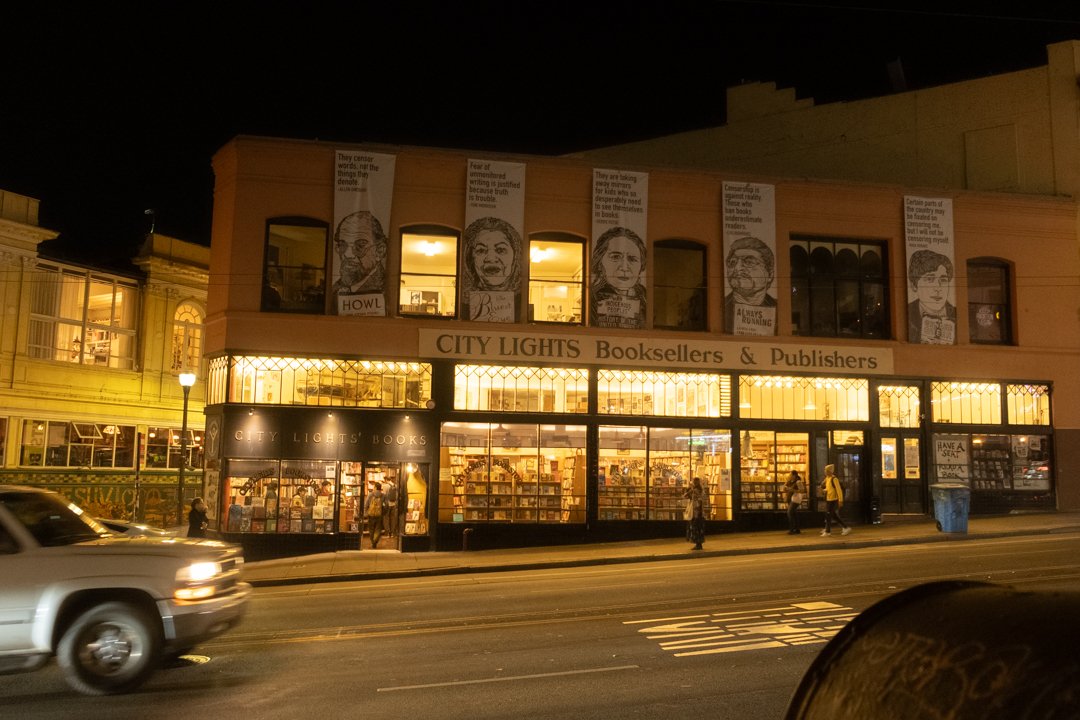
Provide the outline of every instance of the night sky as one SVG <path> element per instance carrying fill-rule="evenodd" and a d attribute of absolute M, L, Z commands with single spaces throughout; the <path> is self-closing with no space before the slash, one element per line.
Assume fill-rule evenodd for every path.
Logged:
<path fill-rule="evenodd" d="M 157 232 L 208 245 L 214 183 L 209 158 L 237 134 L 546 154 L 560 154 L 724 123 L 725 87 L 745 81 L 773 81 L 819 103 L 883 96 L 893 91 L 886 65 L 899 57 L 910 90 L 1046 64 L 1046 44 L 1080 37 L 1080 2 L 861 2 L 856 9 L 837 3 L 740 1 L 625 3 L 580 1 L 573 3 L 183 3 L 4 3 L 0 26 L 0 188 L 41 199 L 40 225 L 62 233 L 50 252 L 93 264 L 110 265 L 131 256 L 150 224 L 145 208 L 157 208 Z"/>

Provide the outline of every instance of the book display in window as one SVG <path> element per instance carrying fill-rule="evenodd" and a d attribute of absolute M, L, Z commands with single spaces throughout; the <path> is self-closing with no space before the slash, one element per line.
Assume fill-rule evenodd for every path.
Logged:
<path fill-rule="evenodd" d="M 338 532 L 358 533 L 362 531 L 359 520 L 362 513 L 363 496 L 362 491 L 362 465 L 358 462 L 342 462 L 341 467 L 341 477 L 339 497 L 338 520 Z"/>
<path fill-rule="evenodd" d="M 683 520 L 683 507 L 687 504 L 684 496 L 692 481 L 692 473 L 689 452 L 681 451 L 670 452 L 653 450 L 649 455 L 649 481 L 650 485 L 648 519 L 653 520 Z"/>
<path fill-rule="evenodd" d="M 1010 436 L 976 435 L 972 437 L 971 452 L 972 467 L 971 476 L 971 486 L 974 491 L 1012 490 L 1013 472 L 1013 465 L 1011 456 L 1012 444 Z"/>
<path fill-rule="evenodd" d="M 700 445 L 694 444 L 695 453 L 694 474 L 700 476 L 709 493 L 709 520 L 732 520 L 731 453 L 731 433 L 727 431 L 707 431 L 701 435 Z M 696 437 L 699 431 L 693 431 Z"/>
<path fill-rule="evenodd" d="M 585 521 L 585 506 L 584 499 L 586 488 L 586 463 L 584 454 L 566 456 L 562 461 L 561 471 L 562 485 L 562 508 L 561 521 L 565 523 L 580 523 Z"/>
<path fill-rule="evenodd" d="M 742 431 L 741 436 L 741 504 L 743 510 L 778 510 L 777 496 L 778 488 L 773 462 L 775 456 L 774 433 L 767 431 Z"/>
<path fill-rule="evenodd" d="M 600 520 L 646 520 L 645 454 L 643 450 L 634 452 L 640 454 L 640 457 L 627 457 L 603 454 L 599 457 L 598 482 L 598 511 Z"/>

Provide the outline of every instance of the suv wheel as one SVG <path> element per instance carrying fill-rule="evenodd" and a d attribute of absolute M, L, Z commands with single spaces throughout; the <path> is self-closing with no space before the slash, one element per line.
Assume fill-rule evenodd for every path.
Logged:
<path fill-rule="evenodd" d="M 120 602 L 108 602 L 93 607 L 79 616 L 63 635 L 57 653 L 59 663 L 64 670 L 68 683 L 77 690 L 85 694 L 98 695 L 128 692 L 143 683 L 154 670 L 162 644 L 160 628 L 145 612 L 129 604 Z"/>

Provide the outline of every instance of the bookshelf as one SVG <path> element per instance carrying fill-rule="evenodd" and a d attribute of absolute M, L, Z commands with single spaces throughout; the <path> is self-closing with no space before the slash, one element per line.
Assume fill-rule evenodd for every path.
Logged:
<path fill-rule="evenodd" d="M 645 454 L 644 450 L 631 450 L 629 456 L 605 454 L 612 452 L 601 450 L 598 473 L 598 517 L 602 520 L 646 520 Z"/>

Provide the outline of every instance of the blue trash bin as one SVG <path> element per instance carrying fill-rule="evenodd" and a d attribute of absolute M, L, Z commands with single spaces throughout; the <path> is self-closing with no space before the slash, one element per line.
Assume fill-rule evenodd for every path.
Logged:
<path fill-rule="evenodd" d="M 954 533 L 966 533 L 967 529 L 970 500 L 970 488 L 966 485 L 959 483 L 938 483 L 930 486 L 934 503 L 935 516 L 938 521 L 943 532 Z"/>

